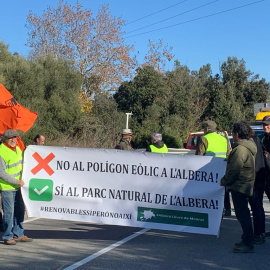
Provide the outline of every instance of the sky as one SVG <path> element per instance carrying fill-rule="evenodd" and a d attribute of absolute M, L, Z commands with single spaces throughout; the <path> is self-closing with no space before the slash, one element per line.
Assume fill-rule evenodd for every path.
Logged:
<path fill-rule="evenodd" d="M 134 45 L 135 51 L 139 53 L 139 62 L 148 51 L 148 39 L 155 43 L 161 39 L 164 45 L 173 46 L 172 52 L 181 65 L 186 65 L 189 69 L 198 71 L 203 65 L 210 64 L 212 69 L 212 75 L 220 74 L 220 66 L 229 56 L 245 61 L 247 69 L 270 83 L 270 0 L 150 0 L 78 0 L 83 8 L 92 10 L 95 16 L 98 10 L 102 5 L 107 4 L 112 15 L 116 17 L 121 17 L 127 24 L 123 27 L 125 42 L 129 45 Z M 58 0 L 0 0 L 0 40 L 7 44 L 11 53 L 16 52 L 26 57 L 29 49 L 26 45 L 29 32 L 25 26 L 30 9 L 36 15 L 41 16 L 48 7 L 57 7 Z M 166 64 L 166 70 L 173 70 L 173 62 Z M 65 0 L 71 6 L 75 5 L 77 0 Z"/>

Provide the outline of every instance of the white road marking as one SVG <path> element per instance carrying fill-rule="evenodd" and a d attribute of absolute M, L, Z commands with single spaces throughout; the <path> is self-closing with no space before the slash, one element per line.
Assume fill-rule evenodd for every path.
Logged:
<path fill-rule="evenodd" d="M 34 221 L 39 219 L 41 218 L 35 218 L 31 219 L 25 220 L 24 221 L 23 223 L 26 223 Z"/>
<path fill-rule="evenodd" d="M 136 232 L 133 234 L 103 249 L 91 255 L 80 261 L 79 261 L 72 265 L 64 269 L 65 270 L 72 270 L 77 268 L 83 265 L 100 256 L 123 244 L 129 241 L 146 232 L 150 230 L 150 229 L 145 228 L 147 229 L 143 229 L 140 231 Z"/>

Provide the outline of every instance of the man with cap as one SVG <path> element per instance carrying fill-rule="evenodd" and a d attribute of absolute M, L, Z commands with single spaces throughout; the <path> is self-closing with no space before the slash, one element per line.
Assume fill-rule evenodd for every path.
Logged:
<path fill-rule="evenodd" d="M 204 135 L 202 136 L 201 137 L 195 153 L 197 155 L 201 155 L 218 157 L 225 158 L 229 155 L 230 151 L 230 149 L 228 141 L 225 137 L 221 135 L 216 132 L 216 128 L 217 126 L 215 122 L 211 120 L 208 120 L 203 122 L 202 126 L 204 130 Z M 224 215 L 227 216 L 231 216 L 231 208 L 229 191 L 225 191 L 224 204 L 225 212 L 224 210 Z"/>
<path fill-rule="evenodd" d="M 161 153 L 168 153 L 168 149 L 166 145 L 163 141 L 162 138 L 162 134 L 158 133 L 153 133 L 151 136 L 151 144 L 147 147 L 146 151 L 150 152 Z"/>
<path fill-rule="evenodd" d="M 226 158 L 230 151 L 229 145 L 227 139 L 223 136 L 219 134 L 215 131 L 217 126 L 215 122 L 211 120 L 208 120 L 203 122 L 202 126 L 204 130 L 204 135 L 202 136 L 201 137 L 195 153 L 197 155 L 204 155 L 209 156 L 222 157 Z"/>
<path fill-rule="evenodd" d="M 126 150 L 134 150 L 131 145 L 132 133 L 133 132 L 129 129 L 123 129 L 121 133 L 121 138 L 119 144 L 118 143 L 115 147 L 115 149 Z"/>
<path fill-rule="evenodd" d="M 2 136 L 3 142 L 0 146 L 0 190 L 2 198 L 3 219 L 3 223 L 4 231 L 2 237 L 4 244 L 9 245 L 16 245 L 17 242 L 30 242 L 34 239 L 28 237 L 24 235 L 23 223 L 24 219 L 25 208 L 21 193 L 21 188 L 24 184 L 24 180 L 21 180 L 22 172 L 22 166 L 23 160 L 22 153 L 21 149 L 17 145 L 17 138 L 19 135 L 16 130 L 9 129 L 4 132 Z"/>

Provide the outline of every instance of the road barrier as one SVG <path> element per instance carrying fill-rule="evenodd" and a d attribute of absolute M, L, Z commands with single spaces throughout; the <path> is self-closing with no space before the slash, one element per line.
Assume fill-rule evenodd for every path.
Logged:
<path fill-rule="evenodd" d="M 173 154 L 189 154 L 193 155 L 195 154 L 195 150 L 182 148 L 168 148 L 168 153 Z"/>

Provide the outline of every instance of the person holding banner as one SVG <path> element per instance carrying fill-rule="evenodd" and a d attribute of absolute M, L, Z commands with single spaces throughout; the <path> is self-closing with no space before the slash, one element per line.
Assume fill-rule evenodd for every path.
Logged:
<path fill-rule="evenodd" d="M 231 152 L 228 157 L 225 175 L 221 178 L 220 185 L 226 187 L 231 191 L 236 217 L 240 224 L 243 232 L 241 237 L 242 241 L 234 245 L 233 252 L 236 253 L 254 253 L 253 234 L 253 229 L 250 211 L 248 206 L 249 200 L 253 193 L 253 189 L 255 178 L 255 157 L 257 150 L 257 148 L 253 140 L 250 140 L 250 126 L 245 122 L 234 123 L 232 133 L 234 141 Z"/>
<path fill-rule="evenodd" d="M 115 147 L 115 149 L 126 150 L 134 150 L 131 145 L 132 133 L 133 132 L 129 129 L 123 129 L 121 133 L 121 138 L 119 144 L 118 143 Z"/>
<path fill-rule="evenodd" d="M 164 153 L 168 153 L 168 149 L 166 145 L 163 141 L 162 138 L 162 134 L 158 133 L 153 133 L 151 136 L 151 144 L 149 145 L 148 146 L 146 150 L 148 152 Z"/>
<path fill-rule="evenodd" d="M 16 130 L 8 129 L 3 134 L 3 142 L 0 146 L 0 190 L 2 199 L 3 219 L 3 227 L 4 231 L 2 237 L 5 245 L 16 245 L 17 242 L 30 242 L 34 239 L 28 237 L 24 235 L 23 222 L 24 220 L 25 208 L 21 193 L 21 188 L 24 184 L 24 180 L 21 180 L 23 159 L 22 155 L 22 151 L 17 145 L 17 139 L 19 135 Z"/>
<path fill-rule="evenodd" d="M 216 130 L 217 125 L 214 121 L 210 120 L 208 120 L 203 122 L 202 126 L 204 130 L 204 134 L 200 139 L 198 146 L 196 150 L 195 155 L 202 155 L 220 157 L 225 158 L 229 155 L 230 151 L 230 146 L 228 140 L 223 136 L 217 133 Z M 230 195 L 229 191 L 225 188 L 224 205 L 224 215 L 227 216 L 231 216 L 231 210 Z"/>

